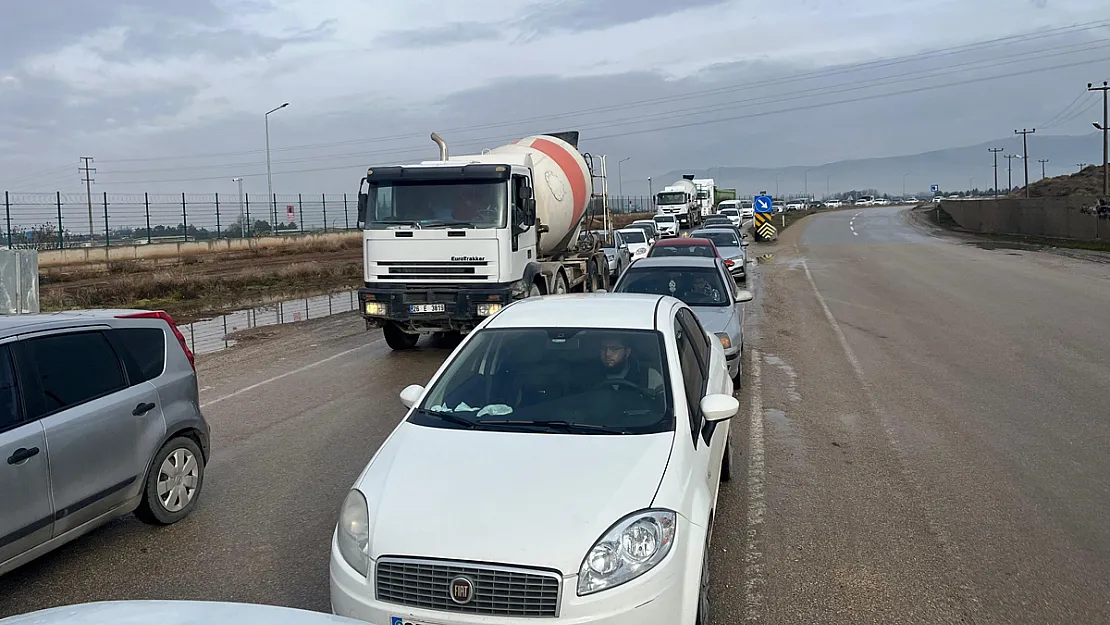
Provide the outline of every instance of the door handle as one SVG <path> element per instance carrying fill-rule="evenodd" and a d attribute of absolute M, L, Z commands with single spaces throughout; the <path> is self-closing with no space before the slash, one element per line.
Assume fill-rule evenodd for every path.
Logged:
<path fill-rule="evenodd" d="M 151 410 L 155 408 L 155 403 L 139 403 L 134 409 L 132 413 L 135 416 L 142 416 Z"/>
<path fill-rule="evenodd" d="M 41 450 L 37 447 L 33 447 L 31 448 L 18 448 L 7 460 L 8 464 L 13 465 L 21 463 L 38 454 Z"/>

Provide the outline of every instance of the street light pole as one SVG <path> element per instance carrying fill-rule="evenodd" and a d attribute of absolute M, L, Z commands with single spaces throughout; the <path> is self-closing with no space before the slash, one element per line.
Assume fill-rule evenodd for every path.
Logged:
<path fill-rule="evenodd" d="M 803 174 L 804 178 L 804 194 L 807 202 L 809 201 L 808 188 L 808 170 L 804 170 Z"/>
<path fill-rule="evenodd" d="M 780 175 L 781 177 L 781 172 L 777 172 L 775 175 L 775 182 L 776 188 L 775 197 L 780 197 L 779 180 Z"/>
<path fill-rule="evenodd" d="M 271 233 L 276 235 L 277 215 L 276 202 L 274 196 L 272 184 L 270 145 L 268 125 L 268 116 L 273 113 L 288 106 L 288 102 L 278 106 L 264 114 L 265 124 L 266 150 L 267 178 L 269 203 L 271 203 L 271 220 Z"/>
<path fill-rule="evenodd" d="M 231 180 L 238 183 L 239 218 L 240 228 L 240 235 L 245 237 L 247 230 L 247 226 L 244 214 L 243 182 L 243 177 L 236 177 Z"/>
<path fill-rule="evenodd" d="M 902 195 L 903 199 L 905 198 L 906 194 L 906 178 L 909 174 L 909 172 L 902 174 Z"/>
<path fill-rule="evenodd" d="M 653 193 L 652 182 L 652 178 L 649 176 L 647 180 L 649 187 L 649 194 L 652 207 L 654 213 L 655 207 L 655 198 Z"/>
<path fill-rule="evenodd" d="M 626 161 L 632 157 L 626 157 L 618 161 L 618 174 L 619 190 L 619 194 L 623 200 L 623 178 L 621 168 L 621 164 Z"/>

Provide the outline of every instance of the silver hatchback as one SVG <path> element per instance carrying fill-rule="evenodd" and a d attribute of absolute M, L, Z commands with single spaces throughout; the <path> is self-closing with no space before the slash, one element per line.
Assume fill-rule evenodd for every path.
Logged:
<path fill-rule="evenodd" d="M 209 427 L 199 409 L 199 393 L 193 356 L 172 319 L 163 312 L 116 310 L 0 317 L 0 503 L 0 575 L 9 571 L 113 519 L 134 512 L 144 522 L 165 525 L 181 520 L 196 507 L 209 454 Z"/>

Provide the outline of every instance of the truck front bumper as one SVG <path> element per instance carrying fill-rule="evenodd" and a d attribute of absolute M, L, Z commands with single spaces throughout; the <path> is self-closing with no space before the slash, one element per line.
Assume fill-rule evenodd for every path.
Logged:
<path fill-rule="evenodd" d="M 418 333 L 423 332 L 454 331 L 467 332 L 512 301 L 512 286 L 502 284 L 466 286 L 454 285 L 408 285 L 369 283 L 359 290 L 360 313 L 370 327 L 381 327 L 390 322 L 394 323 L 406 332 Z"/>

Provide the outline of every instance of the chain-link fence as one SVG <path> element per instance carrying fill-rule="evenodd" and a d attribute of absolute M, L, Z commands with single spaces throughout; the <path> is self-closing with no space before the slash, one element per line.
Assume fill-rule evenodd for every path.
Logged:
<path fill-rule="evenodd" d="M 13 248 L 54 249 L 59 248 L 128 245 L 281 235 L 348 230 L 356 228 L 357 198 L 346 194 L 275 194 L 269 202 L 265 196 L 206 194 L 114 194 L 18 193 L 4 192 L 2 199 L 4 213 L 0 243 Z"/>

